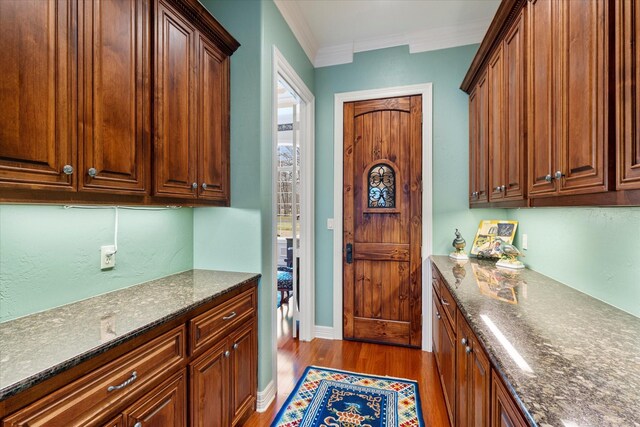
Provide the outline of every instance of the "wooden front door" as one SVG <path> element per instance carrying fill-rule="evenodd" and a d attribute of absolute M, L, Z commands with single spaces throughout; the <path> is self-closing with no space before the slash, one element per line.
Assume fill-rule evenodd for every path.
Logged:
<path fill-rule="evenodd" d="M 421 273 L 422 133 L 422 96 L 400 97 L 344 103 L 344 217 L 343 254 L 344 338 L 349 339 L 421 347 Z"/>

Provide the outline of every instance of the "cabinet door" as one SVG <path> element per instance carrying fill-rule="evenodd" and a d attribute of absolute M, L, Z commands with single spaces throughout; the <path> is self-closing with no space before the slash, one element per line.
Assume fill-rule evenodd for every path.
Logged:
<path fill-rule="evenodd" d="M 79 129 L 79 189 L 84 190 L 107 190 L 111 193 L 144 193 L 146 186 L 146 177 L 149 148 L 150 101 L 149 94 L 149 26 L 150 14 L 148 0 L 94 0 L 80 2 L 79 21 L 79 69 L 83 76 L 79 100 L 81 121 Z"/>
<path fill-rule="evenodd" d="M 616 108 L 617 116 L 616 120 L 617 142 L 617 189 L 640 189 L 640 65 L 640 2 L 636 0 L 621 0 L 616 2 L 616 24 L 616 76 L 618 80 L 616 84 Z"/>
<path fill-rule="evenodd" d="M 197 50 L 198 60 L 197 75 L 198 83 L 198 144 L 199 198 L 217 200 L 229 205 L 229 58 L 224 54 L 202 34 L 198 34 Z"/>
<path fill-rule="evenodd" d="M 462 315 L 458 312 L 457 326 L 456 357 L 456 383 L 457 387 L 456 416 L 456 425 L 461 427 L 474 426 L 483 427 L 489 425 L 491 369 L 489 361 L 487 356 L 473 332 Z"/>
<path fill-rule="evenodd" d="M 124 411 L 124 415 L 127 427 L 180 427 L 187 426 L 186 395 L 185 372 L 180 373 L 162 384 L 141 398 L 136 404 Z"/>
<path fill-rule="evenodd" d="M 214 346 L 190 365 L 190 382 L 191 426 L 196 427 L 224 427 L 229 425 L 229 368 L 228 364 L 229 359 L 226 340 Z"/>
<path fill-rule="evenodd" d="M 471 100 L 470 109 L 475 111 L 472 138 L 470 141 L 470 180 L 471 192 L 476 194 L 471 199 L 471 203 L 486 203 L 488 199 L 488 140 L 489 136 L 488 115 L 488 79 L 486 71 L 480 79 L 474 91 L 475 95 Z"/>
<path fill-rule="evenodd" d="M 559 44 L 558 57 L 560 92 L 555 104 L 560 106 L 559 138 L 558 145 L 560 150 L 558 170 L 564 175 L 560 181 L 560 192 L 566 194 L 599 192 L 607 190 L 608 164 L 608 134 L 607 130 L 608 114 L 608 75 L 609 63 L 608 30 L 609 0 L 594 0 L 590 1 L 557 1 L 558 12 L 556 21 L 560 27 L 557 39 Z"/>
<path fill-rule="evenodd" d="M 529 48 L 527 54 L 528 71 L 527 75 L 529 86 L 528 101 L 528 192 L 530 196 L 554 193 L 556 189 L 555 182 L 552 178 L 554 171 L 556 153 L 554 149 L 555 110 L 553 94 L 555 78 L 552 57 L 554 47 L 552 46 L 555 35 L 554 30 L 554 23 L 553 4 L 551 0 L 531 0 L 528 5 Z"/>
<path fill-rule="evenodd" d="M 195 198 L 197 193 L 197 151 L 196 128 L 194 56 L 196 33 L 194 27 L 182 16 L 161 0 L 157 0 L 156 16 L 155 63 L 155 89 L 154 183 L 154 194 L 161 196 Z"/>
<path fill-rule="evenodd" d="M 2 101 L 0 105 L 0 185 L 14 187 L 74 190 L 76 185 L 75 175 L 70 168 L 76 168 L 75 98 L 75 14 L 76 2 L 64 0 L 22 0 L 18 1 L 0 1 L 0 63 L 0 90 Z"/>
<path fill-rule="evenodd" d="M 231 376 L 230 389 L 230 402 L 232 426 L 239 425 L 243 420 L 244 416 L 248 414 L 255 408 L 257 388 L 257 339 L 255 322 L 251 321 L 229 337 L 230 355 L 230 372 Z"/>
<path fill-rule="evenodd" d="M 523 8 L 504 40 L 504 50 L 503 54 L 504 60 L 504 127 L 503 162 L 505 191 L 503 193 L 503 198 L 511 200 L 519 200 L 524 198 L 525 192 L 525 160 L 526 150 L 525 127 L 525 90 L 526 86 L 525 75 L 525 17 L 526 9 Z"/>
<path fill-rule="evenodd" d="M 437 304 L 439 312 L 441 313 L 439 332 L 439 349 L 441 357 L 440 372 L 440 378 L 446 405 L 451 425 L 455 425 L 455 383 L 456 379 L 455 374 L 455 331 L 451 330 L 448 322 L 439 304 Z"/>
<path fill-rule="evenodd" d="M 505 183 L 504 168 L 505 159 L 503 155 L 504 151 L 504 137 L 503 133 L 505 117 L 503 113 L 503 106 L 504 102 L 503 91 L 504 84 L 503 59 L 502 45 L 497 50 L 491 58 L 488 67 L 488 84 L 487 88 L 488 100 L 488 116 L 489 136 L 488 143 L 489 155 L 488 166 L 489 188 L 489 201 L 499 201 L 503 198 L 506 187 Z"/>
<path fill-rule="evenodd" d="M 476 182 L 477 175 L 476 174 L 478 126 L 478 97 L 476 88 L 474 88 L 469 96 L 469 203 L 470 205 L 476 202 L 477 183 Z"/>
<path fill-rule="evenodd" d="M 492 371 L 491 396 L 491 427 L 526 427 L 528 425 L 514 403 L 513 399 L 494 371 Z"/>

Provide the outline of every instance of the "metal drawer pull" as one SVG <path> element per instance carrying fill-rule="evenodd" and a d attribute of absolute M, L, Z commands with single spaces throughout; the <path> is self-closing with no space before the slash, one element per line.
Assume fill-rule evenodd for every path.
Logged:
<path fill-rule="evenodd" d="M 436 312 L 436 315 L 438 319 L 441 319 L 440 313 L 438 312 Z"/>
<path fill-rule="evenodd" d="M 444 299 L 441 299 L 441 303 L 446 306 L 447 306 L 451 305 Z"/>
<path fill-rule="evenodd" d="M 137 379 L 137 372 L 133 370 L 131 377 L 119 385 L 115 386 L 109 386 L 107 389 L 108 392 L 119 390 L 125 387 L 126 387 L 132 383 Z"/>
<path fill-rule="evenodd" d="M 236 318 L 237 313 L 235 311 L 231 312 L 228 316 L 225 316 L 221 319 L 225 320 L 229 320 L 234 318 L 235 316 Z"/>

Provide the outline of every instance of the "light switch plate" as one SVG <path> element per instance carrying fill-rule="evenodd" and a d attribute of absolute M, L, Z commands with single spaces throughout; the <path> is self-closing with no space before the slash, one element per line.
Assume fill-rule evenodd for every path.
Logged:
<path fill-rule="evenodd" d="M 528 238 L 527 234 L 523 234 L 522 237 L 522 249 L 524 250 L 528 250 Z"/>
<path fill-rule="evenodd" d="M 327 221 L 327 229 L 332 230 L 334 229 L 334 219 L 332 218 L 328 218 Z"/>

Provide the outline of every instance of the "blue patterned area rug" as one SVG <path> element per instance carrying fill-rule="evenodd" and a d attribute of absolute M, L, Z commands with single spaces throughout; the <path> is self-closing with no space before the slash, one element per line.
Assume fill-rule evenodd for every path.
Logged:
<path fill-rule="evenodd" d="M 291 394 L 277 415 L 271 427 L 424 427 L 417 382 L 389 377 L 381 377 L 311 366 L 307 368 Z"/>

